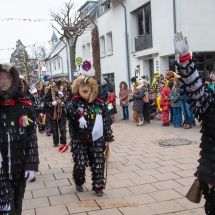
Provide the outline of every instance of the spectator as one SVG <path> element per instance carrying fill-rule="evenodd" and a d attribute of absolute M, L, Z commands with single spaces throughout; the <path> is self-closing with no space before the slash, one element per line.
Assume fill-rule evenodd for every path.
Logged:
<path fill-rule="evenodd" d="M 150 106 L 149 99 L 149 95 L 148 90 L 149 90 L 148 86 L 148 82 L 145 80 L 143 80 L 144 86 L 143 84 L 144 96 L 143 102 L 144 100 L 143 110 L 144 124 L 148 124 L 150 123 L 150 119 L 149 106 Z"/>
<path fill-rule="evenodd" d="M 105 102 L 107 100 L 108 96 L 108 91 L 110 88 L 110 87 L 106 80 L 103 80 L 101 83 L 101 91 L 100 95 L 102 100 Z"/>
<path fill-rule="evenodd" d="M 189 129 L 192 128 L 192 124 L 194 120 L 193 113 L 193 109 L 190 109 L 190 103 L 189 105 L 187 101 L 188 97 L 184 93 L 183 87 L 182 89 L 183 85 L 183 83 L 181 82 L 179 83 L 179 87 L 178 91 L 180 94 L 180 102 L 184 118 L 183 128 L 185 129 Z"/>
<path fill-rule="evenodd" d="M 171 107 L 173 111 L 173 124 L 175 128 L 183 127 L 182 126 L 182 117 L 180 101 L 180 95 L 177 91 L 179 86 L 179 81 L 178 79 L 174 79 L 173 86 L 171 92 Z"/>
<path fill-rule="evenodd" d="M 207 84 L 210 90 L 211 89 L 214 93 L 214 84 L 212 79 L 211 78 L 207 78 L 205 82 L 205 84 Z"/>
<path fill-rule="evenodd" d="M 143 85 L 141 80 L 138 81 L 138 86 L 136 87 L 137 91 L 136 92 L 133 96 L 134 100 L 133 107 L 133 111 L 136 111 L 138 113 L 139 119 L 139 123 L 136 125 L 141 126 L 143 125 L 143 107 L 144 103 L 143 102 L 144 92 L 142 87 Z"/>
<path fill-rule="evenodd" d="M 108 97 L 106 101 L 106 105 L 107 105 L 108 112 L 110 115 L 112 122 L 113 124 L 115 121 L 115 116 L 113 116 L 117 113 L 116 104 L 116 96 L 112 88 L 111 88 L 109 89 L 108 90 Z"/>
<path fill-rule="evenodd" d="M 129 120 L 129 115 L 128 104 L 129 106 L 128 97 L 129 93 L 128 86 L 126 82 L 122 81 L 119 86 L 120 87 L 119 96 L 120 102 L 120 106 L 122 106 L 123 113 L 123 117 L 122 120 Z"/>

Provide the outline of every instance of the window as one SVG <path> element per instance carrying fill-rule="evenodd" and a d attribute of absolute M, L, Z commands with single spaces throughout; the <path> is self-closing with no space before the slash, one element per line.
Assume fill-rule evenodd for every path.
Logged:
<path fill-rule="evenodd" d="M 56 61 L 53 62 L 54 68 L 55 71 L 56 69 Z"/>
<path fill-rule="evenodd" d="M 90 47 L 90 43 L 87 43 L 86 46 L 86 60 L 90 60 L 91 58 Z"/>
<path fill-rule="evenodd" d="M 61 62 L 59 58 L 58 60 L 58 68 L 59 70 L 61 66 Z"/>
<path fill-rule="evenodd" d="M 82 46 L 82 53 L 83 61 L 87 60 L 86 59 L 86 53 L 85 46 L 86 45 Z"/>
<path fill-rule="evenodd" d="M 173 55 L 174 56 L 169 56 L 169 70 L 174 71 L 175 71 L 175 63 L 174 65 L 175 61 L 175 56 Z"/>
<path fill-rule="evenodd" d="M 113 53 L 113 47 L 112 36 L 112 32 L 111 32 L 106 35 L 107 43 L 107 55 L 112 55 Z"/>
<path fill-rule="evenodd" d="M 106 56 L 105 43 L 105 37 L 103 36 L 101 37 L 100 38 L 100 57 L 105 57 Z"/>
<path fill-rule="evenodd" d="M 102 14 L 111 8 L 110 5 L 110 0 L 99 0 L 98 3 L 99 3 L 98 16 L 102 15 Z"/>

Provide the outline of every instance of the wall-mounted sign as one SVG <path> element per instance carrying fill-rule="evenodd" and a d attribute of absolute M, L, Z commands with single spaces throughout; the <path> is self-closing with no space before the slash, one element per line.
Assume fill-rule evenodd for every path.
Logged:
<path fill-rule="evenodd" d="M 76 62 L 79 66 L 83 61 L 81 57 L 77 57 L 76 60 Z"/>
<path fill-rule="evenodd" d="M 85 60 L 82 65 L 82 69 L 88 72 L 91 68 L 91 62 L 86 60 Z"/>

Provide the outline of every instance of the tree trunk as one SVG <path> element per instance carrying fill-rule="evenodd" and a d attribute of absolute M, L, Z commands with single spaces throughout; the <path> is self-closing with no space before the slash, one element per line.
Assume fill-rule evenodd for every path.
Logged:
<path fill-rule="evenodd" d="M 98 27 L 96 26 L 92 31 L 92 40 L 91 38 L 92 50 L 93 64 L 95 71 L 95 79 L 97 80 L 101 80 L 101 71 L 100 54 L 100 49 L 99 36 Z"/>

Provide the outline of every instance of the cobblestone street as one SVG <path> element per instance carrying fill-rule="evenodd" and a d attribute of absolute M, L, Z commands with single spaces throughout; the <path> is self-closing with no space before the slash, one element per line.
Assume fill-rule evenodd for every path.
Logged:
<path fill-rule="evenodd" d="M 121 120 L 121 110 L 118 106 L 118 113 L 116 117 L 116 123 L 112 124 L 115 142 L 111 143 L 111 149 L 108 167 L 108 173 L 107 184 L 103 197 L 99 198 L 95 194 L 91 189 L 91 174 L 88 166 L 86 173 L 86 180 L 83 193 L 77 193 L 72 177 L 72 173 L 73 163 L 71 154 L 69 150 L 62 154 L 58 152 L 58 148 L 53 147 L 52 141 L 52 137 L 48 137 L 44 134 L 38 134 L 38 141 L 40 157 L 40 162 L 39 171 L 36 177 L 36 182 L 27 184 L 23 206 L 23 215 L 66 215 L 70 214 L 87 215 L 159 215 L 203 215 L 204 198 L 200 204 L 191 203 L 184 197 L 189 189 L 194 180 L 194 173 L 198 164 L 200 136 L 199 132 L 200 128 L 199 123 L 191 129 L 186 129 L 161 126 L 161 121 L 156 120 L 152 120 L 150 124 L 141 127 L 137 127 L 133 120 L 125 121 Z M 182 139 L 191 141 L 190 145 L 177 146 L 171 147 L 162 147 L 158 143 L 167 140 L 173 140 L 177 141 Z"/>

